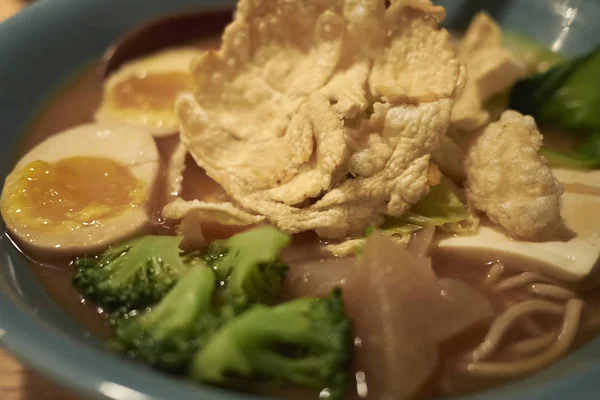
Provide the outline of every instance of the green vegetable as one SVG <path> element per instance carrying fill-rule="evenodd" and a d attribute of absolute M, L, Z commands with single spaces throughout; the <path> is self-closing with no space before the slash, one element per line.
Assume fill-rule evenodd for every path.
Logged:
<path fill-rule="evenodd" d="M 328 398 L 334 400 L 342 398 L 349 381 L 349 364 L 353 348 L 353 340 L 351 322 L 344 316 L 344 308 L 340 289 L 335 289 L 327 299 L 301 298 L 272 307 L 257 304 L 223 326 L 202 349 L 195 354 L 190 366 L 189 375 L 193 380 L 227 386 L 255 385 L 256 380 L 279 383 L 291 383 L 320 390 L 327 389 L 329 393 Z"/>
<path fill-rule="evenodd" d="M 107 311 L 129 311 L 153 304 L 161 299 L 189 269 L 189 262 L 194 258 L 182 256 L 182 251 L 179 247 L 182 238 L 174 236 L 141 236 L 111 247 L 100 256 L 95 258 L 81 258 L 74 262 L 75 274 L 73 280 L 73 284 L 85 298 L 98 304 Z"/>
<path fill-rule="evenodd" d="M 401 218 L 387 216 L 385 220 L 384 224 L 378 228 L 374 226 L 369 226 L 366 230 L 365 236 L 369 236 L 377 230 L 379 230 L 386 235 L 391 236 L 395 236 L 408 237 L 413 233 L 417 231 L 422 229 L 425 225 L 413 224 L 407 222 Z"/>
<path fill-rule="evenodd" d="M 550 166 L 572 168 L 600 168 L 600 108 L 600 45 L 589 54 L 560 63 L 544 73 L 533 76 L 518 83 L 511 92 L 510 107 L 523 113 L 533 115 L 539 124 L 580 136 L 586 137 L 582 146 L 574 151 L 562 152 L 544 148 L 540 151 L 548 160 Z"/>
<path fill-rule="evenodd" d="M 595 168 L 600 168 L 600 132 L 596 132 L 589 135 L 586 141 L 577 150 L 566 152 L 560 152 L 551 150 L 547 148 L 542 148 L 539 153 L 547 158 L 548 164 L 552 167 L 557 167 L 578 169 Z"/>
<path fill-rule="evenodd" d="M 224 297 L 231 299 L 236 297 L 236 302 L 242 305 L 248 302 L 271 304 L 279 300 L 283 281 L 288 267 L 279 260 L 280 251 L 290 243 L 290 236 L 272 227 L 261 227 L 237 234 L 226 240 L 214 241 L 209 247 L 204 256 L 205 261 L 215 270 L 218 279 L 224 282 Z"/>
<path fill-rule="evenodd" d="M 215 286 L 215 276 L 213 271 L 200 260 L 196 259 L 192 267 L 162 300 L 148 311 L 139 315 L 117 321 L 114 340 L 109 344 L 112 348 L 116 349 L 155 368 L 172 373 L 184 372 L 196 347 L 208 338 L 214 329 L 209 329 L 216 325 L 214 317 L 211 313 L 211 302 Z"/>
<path fill-rule="evenodd" d="M 426 226 L 433 225 L 445 231 L 460 233 L 469 233 L 474 231 L 477 227 L 477 221 L 457 195 L 452 184 L 447 178 L 443 177 L 439 185 L 434 186 L 430 188 L 430 192 L 426 195 L 409 210 L 406 214 L 401 217 L 387 217 L 383 225 L 378 228 L 383 233 L 390 236 L 406 236 L 421 229 Z M 375 229 L 371 227 L 366 232 L 367 236 Z"/>
<path fill-rule="evenodd" d="M 554 52 L 535 40 L 521 33 L 513 31 L 505 31 L 503 34 L 503 43 L 506 48 L 511 51 L 513 55 L 527 66 L 528 75 L 544 72 L 554 65 L 567 59 L 560 54 Z"/>
<path fill-rule="evenodd" d="M 279 301 L 282 283 L 287 267 L 279 261 L 279 254 L 290 241 L 290 237 L 271 227 L 261 227 L 212 243 L 203 256 L 183 255 L 179 247 L 182 237 L 160 236 L 143 236 L 112 247 L 99 257 L 76 260 L 75 285 L 89 298 L 97 301 L 109 310 L 120 309 L 113 320 L 114 336 L 106 345 L 155 369 L 175 374 L 187 374 L 194 380 L 227 386 L 253 386 L 257 379 L 271 383 L 291 383 L 316 389 L 328 389 L 331 399 L 341 399 L 349 380 L 348 369 L 353 347 L 351 323 L 345 316 L 341 292 L 336 289 L 327 299 L 303 298 L 273 306 L 266 305 Z"/>
<path fill-rule="evenodd" d="M 458 197 L 451 184 L 446 178 L 442 178 L 440 184 L 431 187 L 429 193 L 413 206 L 406 216 L 401 217 L 406 221 L 414 224 L 421 225 L 431 224 L 438 226 L 455 223 L 465 220 L 469 215 L 467 208 Z"/>
<path fill-rule="evenodd" d="M 586 55 L 560 63 L 544 73 L 533 76 L 518 83 L 511 92 L 510 107 L 523 113 L 533 115 L 538 123 L 549 126 L 555 129 L 570 131 L 600 131 L 600 69 L 600 46 Z"/>

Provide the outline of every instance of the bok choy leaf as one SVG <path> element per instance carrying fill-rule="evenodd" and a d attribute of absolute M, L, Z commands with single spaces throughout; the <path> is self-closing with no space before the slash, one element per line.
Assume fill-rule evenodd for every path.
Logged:
<path fill-rule="evenodd" d="M 540 153 L 547 158 L 549 166 L 576 169 L 591 169 L 600 168 L 600 132 L 596 132 L 589 135 L 583 144 L 576 150 L 565 152 L 560 152 L 545 148 L 541 148 Z"/>
<path fill-rule="evenodd" d="M 407 213 L 400 217 L 387 217 L 385 223 L 377 229 L 390 236 L 407 236 L 414 232 L 419 230 L 426 226 L 433 225 L 444 231 L 467 234 L 475 232 L 478 226 L 478 218 L 470 212 L 468 208 L 461 200 L 458 196 L 451 182 L 446 177 L 442 177 L 440 184 L 430 188 L 430 192 L 426 195 L 410 209 Z M 367 235 L 372 232 L 376 228 L 369 228 Z"/>
<path fill-rule="evenodd" d="M 600 45 L 589 54 L 559 63 L 544 73 L 538 74 L 519 82 L 512 90 L 510 97 L 510 107 L 525 114 L 532 115 L 540 125 L 563 131 L 568 135 L 575 135 L 584 140 L 581 146 L 571 151 L 557 151 L 543 147 L 540 152 L 546 157 L 551 167 L 578 168 L 600 168 Z"/>
<path fill-rule="evenodd" d="M 532 76 L 516 84 L 511 93 L 510 100 L 510 107 L 525 114 L 533 115 L 539 124 L 572 132 L 600 131 L 600 45 L 589 54 L 560 63 L 543 73 Z"/>

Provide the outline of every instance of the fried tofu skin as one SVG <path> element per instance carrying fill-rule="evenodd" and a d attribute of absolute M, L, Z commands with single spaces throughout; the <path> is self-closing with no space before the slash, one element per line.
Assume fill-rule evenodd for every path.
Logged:
<path fill-rule="evenodd" d="M 459 59 L 465 64 L 467 73 L 467 82 L 464 89 L 457 100 L 452 113 L 451 125 L 453 130 L 471 131 L 480 129 L 492 120 L 491 112 L 486 108 L 486 102 L 496 95 L 511 87 L 516 81 L 525 75 L 525 67 L 516 61 L 511 52 L 502 45 L 502 31 L 495 21 L 485 13 L 481 12 L 474 17 L 463 39 L 459 42 L 457 50 Z"/>
<path fill-rule="evenodd" d="M 563 192 L 563 187 L 553 175 L 544 158 L 537 153 L 542 144 L 542 138 L 532 117 L 522 115 L 516 111 L 508 110 L 503 113 L 499 121 L 488 125 L 474 140 L 468 149 L 465 161 L 465 166 L 467 177 L 467 197 L 474 207 L 486 213 L 492 221 L 501 225 L 511 236 L 522 239 L 540 241 L 548 238 L 561 225 L 560 198 Z"/>
<path fill-rule="evenodd" d="M 455 96 L 465 82 L 464 68 L 456 57 L 447 32 L 439 28 L 438 23 L 444 16 L 444 10 L 428 1 L 398 0 L 386 9 L 384 0 L 291 1 L 240 0 L 233 23 L 225 30 L 221 50 L 206 53 L 191 66 L 197 89 L 196 94 L 181 97 L 176 106 L 181 126 L 181 140 L 195 160 L 246 212 L 262 216 L 279 228 L 291 233 L 314 229 L 321 237 L 338 238 L 361 234 L 367 226 L 382 220 L 384 215 L 401 216 L 429 190 L 428 175 L 431 155 L 447 131 Z"/>

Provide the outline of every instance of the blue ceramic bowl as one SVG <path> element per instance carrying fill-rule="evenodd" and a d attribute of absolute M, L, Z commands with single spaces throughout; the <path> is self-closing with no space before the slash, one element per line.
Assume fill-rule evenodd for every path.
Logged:
<path fill-rule="evenodd" d="M 115 38 L 140 22 L 168 13 L 232 4 L 229 0 L 41 0 L 20 14 L 0 25 L 0 137 L 2 141 L 0 164 L 0 176 L 5 176 L 15 161 L 14 149 L 26 124 L 46 97 L 56 90 L 69 75 L 90 60 L 98 57 Z M 251 397 L 202 386 L 197 386 L 162 375 L 102 350 L 101 345 L 56 305 L 35 279 L 18 253 L 6 237 L 0 237 L 0 343 L 24 362 L 43 373 L 87 397 L 101 399 L 223 400 L 246 399 Z M 518 29 L 569 55 L 585 52 L 598 43 L 600 35 L 600 3 L 596 0 L 509 0 L 503 1 L 446 0 L 438 2 L 448 8 L 448 25 L 457 27 L 464 26 L 483 3 L 487 10 L 507 27 Z M 600 399 L 600 337 L 562 361 L 532 377 L 473 397 L 481 400 Z"/>

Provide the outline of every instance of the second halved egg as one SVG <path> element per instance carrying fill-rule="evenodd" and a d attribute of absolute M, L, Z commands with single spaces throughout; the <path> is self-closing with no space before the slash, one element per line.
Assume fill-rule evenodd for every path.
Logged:
<path fill-rule="evenodd" d="M 194 91 L 194 84 L 190 71 L 190 62 L 203 53 L 200 49 L 189 47 L 182 47 L 163 51 L 125 64 L 111 75 L 105 82 L 102 102 L 95 117 L 98 122 L 116 122 L 134 125 L 142 127 L 154 136 L 164 136 L 178 132 L 179 126 L 177 117 L 174 110 L 174 106 L 176 99 L 180 93 Z"/>

